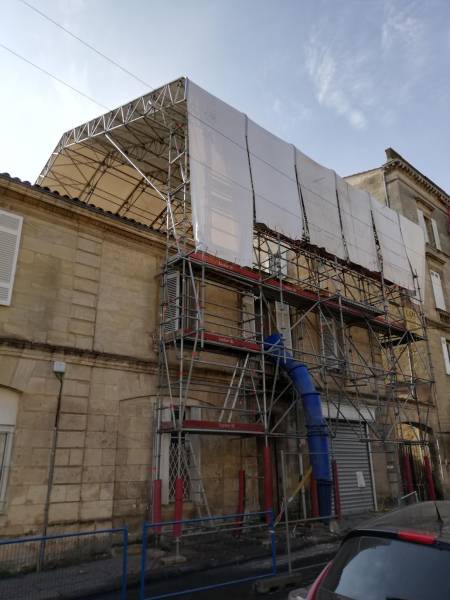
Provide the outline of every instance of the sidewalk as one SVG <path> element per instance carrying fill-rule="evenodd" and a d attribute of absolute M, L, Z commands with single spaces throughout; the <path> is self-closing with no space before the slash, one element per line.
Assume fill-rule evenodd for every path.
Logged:
<path fill-rule="evenodd" d="M 170 564 L 170 559 L 173 555 L 173 544 L 169 539 L 161 544 L 163 549 L 153 549 L 149 545 L 147 554 L 146 577 L 153 584 L 192 573 L 227 567 L 228 575 L 231 570 L 254 569 L 267 569 L 270 562 L 270 547 L 267 543 L 267 535 L 256 532 L 250 536 L 235 537 L 229 534 L 218 534 L 190 540 L 183 540 L 181 553 L 185 560 L 177 564 Z M 122 567 L 122 555 L 71 566 L 57 568 L 39 573 L 29 573 L 12 577 L 1 577 L 0 582 L 0 598 L 10 600 L 73 600 L 87 596 L 107 592 L 114 592 L 114 598 L 120 599 L 120 591 Z M 308 563 L 308 557 L 333 554 L 338 547 L 339 536 L 328 532 L 323 526 L 319 525 L 308 531 L 299 531 L 299 536 L 291 539 L 291 549 L 294 561 Z M 129 549 L 128 564 L 128 586 L 132 587 L 138 585 L 140 574 L 140 545 L 131 545 Z M 286 568 L 285 543 L 283 526 L 277 527 L 277 562 L 281 571 Z"/>

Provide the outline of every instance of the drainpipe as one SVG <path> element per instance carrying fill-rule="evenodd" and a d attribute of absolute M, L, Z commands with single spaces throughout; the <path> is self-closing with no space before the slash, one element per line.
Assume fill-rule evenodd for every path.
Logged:
<path fill-rule="evenodd" d="M 53 365 L 53 371 L 59 382 L 59 388 L 54 422 L 53 427 L 52 440 L 49 465 L 48 474 L 48 478 L 46 496 L 44 508 L 44 516 L 42 532 L 42 537 L 46 538 L 48 530 L 49 518 L 50 501 L 54 477 L 55 462 L 61 407 L 61 403 L 64 377 L 66 364 L 60 361 L 55 361 Z M 40 550 L 37 567 L 37 571 L 41 571 L 44 564 L 46 539 L 42 539 L 40 546 Z"/>

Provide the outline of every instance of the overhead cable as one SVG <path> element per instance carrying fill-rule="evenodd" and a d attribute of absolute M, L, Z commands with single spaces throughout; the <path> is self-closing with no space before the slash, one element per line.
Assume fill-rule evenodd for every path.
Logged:
<path fill-rule="evenodd" d="M 76 40 L 114 66 L 143 85 L 151 91 L 155 88 L 153 86 L 133 73 L 125 67 L 102 52 L 89 43 L 84 40 L 64 26 L 56 21 L 45 13 L 25 0 L 17 0 L 59 28 L 67 34 Z"/>

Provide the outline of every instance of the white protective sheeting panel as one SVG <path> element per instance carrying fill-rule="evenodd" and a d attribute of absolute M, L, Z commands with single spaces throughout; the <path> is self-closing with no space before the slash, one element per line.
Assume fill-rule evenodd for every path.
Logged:
<path fill-rule="evenodd" d="M 225 259 L 243 265 L 251 266 L 253 262 L 252 252 L 253 228 L 253 199 L 246 143 L 246 116 L 189 81 L 187 94 L 192 212 L 194 235 L 197 248 Z"/>
<path fill-rule="evenodd" d="M 275 136 L 252 121 L 248 119 L 247 128 L 247 135 L 253 186 L 255 197 L 255 203 L 256 221 L 265 224 L 270 228 L 294 240 L 302 239 L 303 224 L 300 200 L 298 190 L 295 169 L 294 147 Z"/>
<path fill-rule="evenodd" d="M 329 252 L 343 259 L 347 258 L 343 242 L 336 191 L 336 176 L 334 171 L 324 167 L 296 149 L 296 158 L 297 174 L 303 200 L 309 232 L 310 242 L 319 247 L 323 247 Z"/>
<path fill-rule="evenodd" d="M 377 233 L 383 259 L 383 272 L 386 279 L 407 289 L 414 291 L 414 286 L 412 274 L 401 233 L 398 215 L 395 211 L 371 197 L 371 204 L 374 222 Z"/>
<path fill-rule="evenodd" d="M 426 267 L 425 246 L 425 239 L 423 231 L 420 226 L 406 218 L 402 215 L 398 214 L 401 233 L 412 272 L 418 277 L 414 280 L 415 286 L 415 295 L 417 299 L 425 298 L 425 272 Z M 419 294 L 419 285 L 420 287 L 420 297 Z"/>
<path fill-rule="evenodd" d="M 340 177 L 336 177 L 343 232 L 350 261 L 371 271 L 379 271 L 372 221 L 370 203 L 370 197 L 368 193 L 364 191 L 351 186 Z"/>

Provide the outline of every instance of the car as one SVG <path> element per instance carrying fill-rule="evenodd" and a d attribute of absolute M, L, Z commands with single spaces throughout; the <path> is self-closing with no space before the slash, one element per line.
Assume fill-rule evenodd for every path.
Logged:
<path fill-rule="evenodd" d="M 450 501 L 431 501 L 416 504 L 395 510 L 354 529 L 345 536 L 335 557 L 322 571 L 309 590 L 305 599 L 302 590 L 293 590 L 287 597 L 291 600 L 450 600 Z"/>

